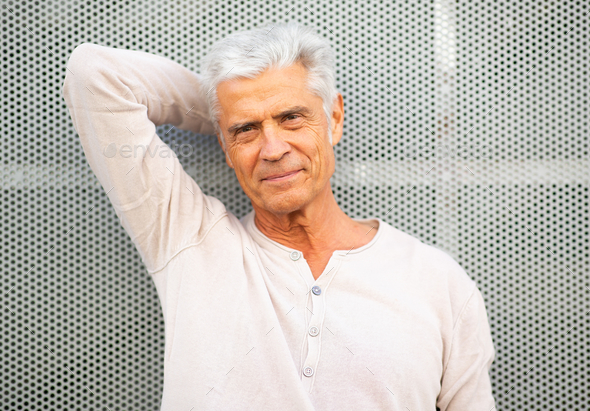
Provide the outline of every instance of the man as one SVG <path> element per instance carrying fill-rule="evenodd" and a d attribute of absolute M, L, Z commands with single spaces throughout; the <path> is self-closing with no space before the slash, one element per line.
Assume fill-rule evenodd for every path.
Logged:
<path fill-rule="evenodd" d="M 329 183 L 335 166 L 333 147 L 342 137 L 344 116 L 343 99 L 334 86 L 334 55 L 329 45 L 309 28 L 294 23 L 232 34 L 214 46 L 204 62 L 203 77 L 165 58 L 141 52 L 82 44 L 70 55 L 63 93 L 88 160 L 154 280 L 163 309 L 166 331 L 164 391 L 161 408 L 165 410 L 215 409 L 322 410 L 489 410 L 494 406 L 488 373 L 494 351 L 482 296 L 472 280 L 449 256 L 399 231 L 378 218 L 363 220 L 349 218 L 337 205 Z M 203 194 L 174 156 L 156 154 L 164 145 L 155 132 L 155 125 L 166 124 L 201 133 L 216 133 L 226 159 L 252 203 L 253 211 L 239 221 L 218 199 Z"/>

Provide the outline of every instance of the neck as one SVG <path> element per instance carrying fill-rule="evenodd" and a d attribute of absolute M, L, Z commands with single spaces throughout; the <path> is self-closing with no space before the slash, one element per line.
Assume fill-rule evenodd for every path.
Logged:
<path fill-rule="evenodd" d="M 329 183 L 323 191 L 313 201 L 305 207 L 289 214 L 279 215 L 273 214 L 263 209 L 255 207 L 255 224 L 261 232 L 271 239 L 288 247 L 299 250 L 308 255 L 321 253 L 350 247 L 345 240 L 350 237 L 350 233 L 358 224 L 344 213 L 337 204 Z"/>

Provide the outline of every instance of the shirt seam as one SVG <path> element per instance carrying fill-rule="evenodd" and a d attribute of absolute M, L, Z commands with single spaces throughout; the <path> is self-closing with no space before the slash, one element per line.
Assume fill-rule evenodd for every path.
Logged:
<path fill-rule="evenodd" d="M 449 353 L 446 359 L 445 364 L 443 368 L 443 376 L 446 371 L 450 360 L 454 343 L 456 336 L 456 331 L 457 325 L 467 311 L 473 298 L 476 293 L 477 287 L 475 283 L 474 283 L 470 294 L 460 311 L 458 316 L 453 325 L 453 335 L 451 340 L 451 344 L 449 347 Z"/>
<path fill-rule="evenodd" d="M 138 199 L 134 201 L 123 204 L 115 205 L 112 205 L 121 212 L 127 212 L 142 205 L 143 203 L 151 197 L 152 193 L 152 188 L 150 187 L 147 192 Z"/>
<path fill-rule="evenodd" d="M 224 212 L 215 220 L 213 222 L 207 230 L 199 241 L 193 243 L 189 243 L 185 245 L 180 245 L 178 250 L 174 253 L 173 253 L 171 257 L 166 260 L 161 267 L 153 270 L 147 270 L 150 275 L 154 275 L 159 272 L 163 270 L 169 263 L 181 253 L 187 249 L 191 247 L 200 245 L 202 243 L 213 228 L 220 220 L 228 215 L 228 213 Z"/>
<path fill-rule="evenodd" d="M 463 305 L 463 306 L 460 311 L 458 316 L 453 325 L 453 334 L 454 332 L 458 323 L 464 314 L 464 313 L 467 309 L 467 307 L 469 304 L 472 298 L 475 294 L 475 289 L 476 291 L 477 287 L 475 283 L 473 283 L 472 288 L 472 289 L 469 296 Z"/>

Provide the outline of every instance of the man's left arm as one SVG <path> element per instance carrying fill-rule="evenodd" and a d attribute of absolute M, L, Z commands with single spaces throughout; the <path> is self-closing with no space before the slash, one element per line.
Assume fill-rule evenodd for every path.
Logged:
<path fill-rule="evenodd" d="M 489 371 L 495 355 L 490 329 L 483 298 L 478 288 L 474 286 L 472 293 L 462 310 L 454 326 L 450 353 L 444 364 L 440 393 L 437 402 L 437 407 L 442 411 L 490 411 L 495 405 L 491 390 Z"/>

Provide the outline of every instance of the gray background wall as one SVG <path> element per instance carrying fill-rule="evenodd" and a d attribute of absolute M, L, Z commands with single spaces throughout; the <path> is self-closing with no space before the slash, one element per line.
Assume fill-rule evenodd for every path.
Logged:
<path fill-rule="evenodd" d="M 452 254 L 479 285 L 487 304 L 497 355 L 491 374 L 498 410 L 589 410 L 590 269 L 588 246 L 589 130 L 588 119 L 590 3 L 583 1 L 431 1 L 313 1 L 225 2 L 181 0 L 171 1 L 88 1 L 2 1 L 0 162 L 1 344 L 2 410 L 35 409 L 133 410 L 158 408 L 162 389 L 164 333 L 162 316 L 155 289 L 127 235 L 121 227 L 103 191 L 87 165 L 61 94 L 68 56 L 82 42 L 147 51 L 168 57 L 198 72 L 201 58 L 214 41 L 233 31 L 293 19 L 315 26 L 337 51 L 337 84 L 346 101 L 345 137 L 336 147 L 337 169 L 332 185 L 341 207 L 352 217 L 376 216 Z M 215 139 L 161 126 L 157 131 L 168 144 L 191 144 L 192 154 L 179 159 L 207 194 L 217 196 L 239 217 L 251 208 L 223 157 Z"/>

